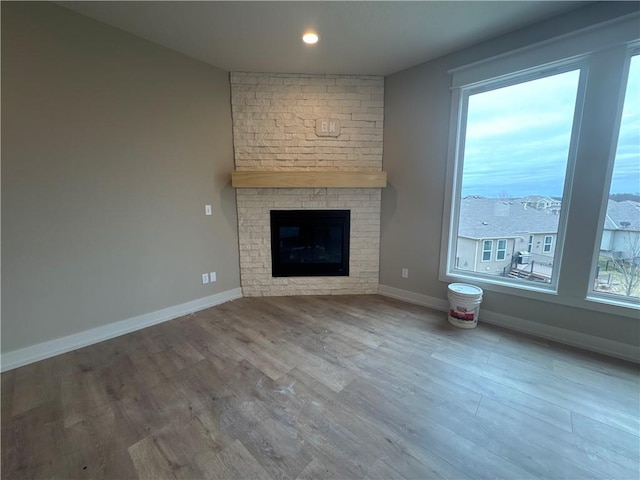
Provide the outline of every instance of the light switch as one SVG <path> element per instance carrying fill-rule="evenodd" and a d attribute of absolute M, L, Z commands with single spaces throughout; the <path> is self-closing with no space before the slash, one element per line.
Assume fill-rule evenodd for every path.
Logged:
<path fill-rule="evenodd" d="M 212 215 L 212 205 L 205 205 L 205 215 L 210 216 Z"/>

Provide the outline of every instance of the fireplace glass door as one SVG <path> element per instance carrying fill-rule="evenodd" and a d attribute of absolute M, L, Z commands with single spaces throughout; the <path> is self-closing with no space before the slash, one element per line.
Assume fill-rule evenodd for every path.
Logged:
<path fill-rule="evenodd" d="M 272 273 L 273 277 L 308 276 L 349 276 L 349 246 L 350 210 L 271 210 L 271 231 Z"/>

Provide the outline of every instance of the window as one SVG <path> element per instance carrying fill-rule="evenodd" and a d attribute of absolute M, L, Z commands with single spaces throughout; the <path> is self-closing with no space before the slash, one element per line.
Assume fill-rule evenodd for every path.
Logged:
<path fill-rule="evenodd" d="M 639 15 L 634 14 L 508 53 L 452 70 L 452 104 L 440 275 L 441 281 L 469 281 L 490 290 L 636 318 L 640 300 L 640 174 L 640 40 L 637 27 Z M 624 275 L 633 280 L 629 296 L 622 287 Z M 618 210 L 627 209 L 634 219 L 620 218 Z M 594 252 L 594 262 L 585 261 L 585 252 Z M 485 263 L 493 259 L 501 265 L 479 265 L 478 258 Z M 622 247 L 623 240 L 638 247 Z M 492 257 L 493 241 L 497 252 Z"/>
<path fill-rule="evenodd" d="M 562 204 L 580 75 L 580 68 L 571 68 L 560 73 L 556 67 L 527 73 L 506 83 L 502 78 L 463 90 L 462 117 L 466 119 L 460 144 L 460 160 L 461 173 L 456 194 L 459 207 L 457 219 L 454 229 L 457 256 L 463 258 L 471 255 L 464 250 L 469 238 L 479 243 L 488 236 L 518 236 L 520 231 L 533 230 L 557 234 L 560 227 L 560 218 L 558 205 Z M 554 257 L 547 256 L 527 265 L 514 263 L 511 268 L 488 270 L 484 267 L 476 269 L 478 275 L 500 276 L 507 282 L 534 281 L 540 283 L 552 283 Z M 506 259 L 506 240 L 498 240 L 495 260 Z M 492 241 L 483 241 L 482 262 L 491 261 Z M 548 235 L 545 239 L 544 253 L 551 253 Z M 465 242 L 456 240 L 465 237 Z"/>
<path fill-rule="evenodd" d="M 485 262 L 491 261 L 492 252 L 493 246 L 493 241 L 491 240 L 485 240 L 483 243 L 482 261 Z"/>
<path fill-rule="evenodd" d="M 609 191 L 606 200 L 606 216 L 601 224 L 602 236 L 595 264 L 595 275 L 593 286 L 595 292 L 612 298 L 616 296 L 621 297 L 640 298 L 640 78 L 640 56 L 637 54 L 630 56 L 627 80 L 617 145 Z"/>
<path fill-rule="evenodd" d="M 497 247 L 496 256 L 496 260 L 499 261 L 505 260 L 506 256 L 507 242 L 507 240 L 501 239 L 502 240 L 498 240 Z"/>

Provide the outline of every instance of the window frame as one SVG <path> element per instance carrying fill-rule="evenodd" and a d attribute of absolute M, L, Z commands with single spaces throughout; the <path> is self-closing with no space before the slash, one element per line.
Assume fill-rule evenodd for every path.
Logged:
<path fill-rule="evenodd" d="M 496 258 L 495 256 L 496 261 L 502 261 L 506 260 L 507 251 L 508 243 L 507 239 L 499 239 L 497 240 L 496 249 Z M 500 247 L 500 242 L 504 242 L 504 247 L 502 250 Z M 503 254 L 502 258 L 499 257 L 500 252 L 504 253 Z"/>
<path fill-rule="evenodd" d="M 640 40 L 630 43 L 627 49 L 623 73 L 623 81 L 620 89 L 617 108 L 618 112 L 614 129 L 615 135 L 615 142 L 613 142 L 611 153 L 608 159 L 607 170 L 605 181 L 605 193 L 602 197 L 602 201 L 598 218 L 598 230 L 595 236 L 595 246 L 591 263 L 591 270 L 589 278 L 589 284 L 586 298 L 590 301 L 607 305 L 613 305 L 625 308 L 636 308 L 640 307 L 640 299 L 612 293 L 599 291 L 595 289 L 596 274 L 600 255 L 600 248 L 604 233 L 605 219 L 607 212 L 616 154 L 619 142 L 620 129 L 622 124 L 622 116 L 630 70 L 631 61 L 634 56 L 640 56 Z"/>
<path fill-rule="evenodd" d="M 543 241 L 543 246 L 542 253 L 551 253 L 553 249 L 553 236 L 549 235 L 545 235 Z M 547 243 L 547 239 L 549 240 Z"/>
<path fill-rule="evenodd" d="M 594 271 L 590 262 L 583 262 L 584 257 L 595 256 L 601 240 L 601 222 L 591 213 L 603 204 L 606 158 L 615 155 L 618 129 L 613 135 L 615 120 L 621 116 L 621 104 L 602 102 L 602 92 L 616 92 L 621 96 L 619 59 L 633 45 L 640 45 L 640 37 L 637 26 L 640 19 L 640 13 L 634 13 L 479 61 L 451 69 L 451 114 L 449 120 L 449 137 L 440 256 L 439 280 L 445 282 L 462 282 L 473 283 L 489 291 L 608 313 L 638 319 L 638 307 L 637 303 L 604 301 L 590 294 Z M 465 134 L 461 126 L 466 124 L 466 116 L 462 108 L 462 88 L 496 82 L 498 78 L 506 83 L 525 74 L 554 65 L 579 64 L 583 63 L 582 81 L 587 82 L 588 88 L 579 92 L 581 108 L 575 117 L 581 119 L 577 127 L 577 156 L 586 157 L 572 165 L 566 180 L 565 196 L 559 225 L 564 229 L 557 235 L 554 267 L 555 281 L 550 285 L 501 281 L 501 276 L 489 277 L 470 272 L 451 269 L 451 255 L 455 255 L 455 245 L 451 224 L 458 221 L 455 214 L 459 202 L 454 187 L 460 183 L 461 169 L 456 160 L 460 151 L 460 140 Z M 603 70 L 602 65 L 614 67 L 614 71 Z M 598 137 L 592 136 L 592 132 L 598 132 Z M 560 255 L 558 245 L 562 246 Z"/>
<path fill-rule="evenodd" d="M 447 243 L 454 254 L 457 250 L 457 235 L 454 234 L 452 225 L 459 226 L 459 211 L 462 198 L 461 191 L 468 104 L 469 96 L 576 70 L 580 70 L 576 98 L 576 103 L 572 125 L 563 191 L 563 199 L 569 200 L 571 195 L 571 181 L 575 167 L 577 136 L 572 132 L 579 131 L 582 112 L 580 97 L 584 96 L 587 66 L 582 56 L 574 58 L 563 59 L 543 65 L 537 65 L 518 72 L 473 83 L 453 91 L 453 100 L 452 119 L 456 118 L 456 133 L 453 159 L 448 160 L 453 164 L 453 178 L 451 182 L 447 182 L 450 218 L 447 227 Z M 481 272 L 455 271 L 447 255 L 445 270 L 445 277 L 455 281 L 461 280 L 475 282 L 484 282 L 488 285 L 494 284 L 512 288 L 540 292 L 556 293 L 562 254 L 561 250 L 555 252 L 553 264 L 554 276 L 549 284 L 543 284 L 522 279 L 494 276 Z M 567 208 L 562 208 L 559 217 L 557 239 L 564 238 L 567 219 Z"/>
<path fill-rule="evenodd" d="M 493 251 L 493 240 L 489 240 L 483 239 L 482 242 L 482 246 L 481 263 L 485 263 L 490 262 L 492 261 Z M 489 258 L 485 260 L 485 254 L 487 253 L 489 254 Z M 489 248 L 487 251 L 486 246 L 487 242 L 489 244 Z"/>

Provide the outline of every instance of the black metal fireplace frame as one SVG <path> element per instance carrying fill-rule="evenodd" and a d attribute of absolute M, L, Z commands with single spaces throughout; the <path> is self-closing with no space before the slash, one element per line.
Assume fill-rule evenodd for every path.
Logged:
<path fill-rule="evenodd" d="M 325 276 L 349 276 L 350 222 L 350 210 L 270 210 L 271 232 L 272 277 L 302 277 Z M 342 229 L 342 261 L 337 263 L 293 263 L 281 262 L 280 251 L 277 247 L 280 243 L 280 227 L 293 226 L 299 226 L 305 228 L 310 228 L 329 225 L 338 226 Z"/>

